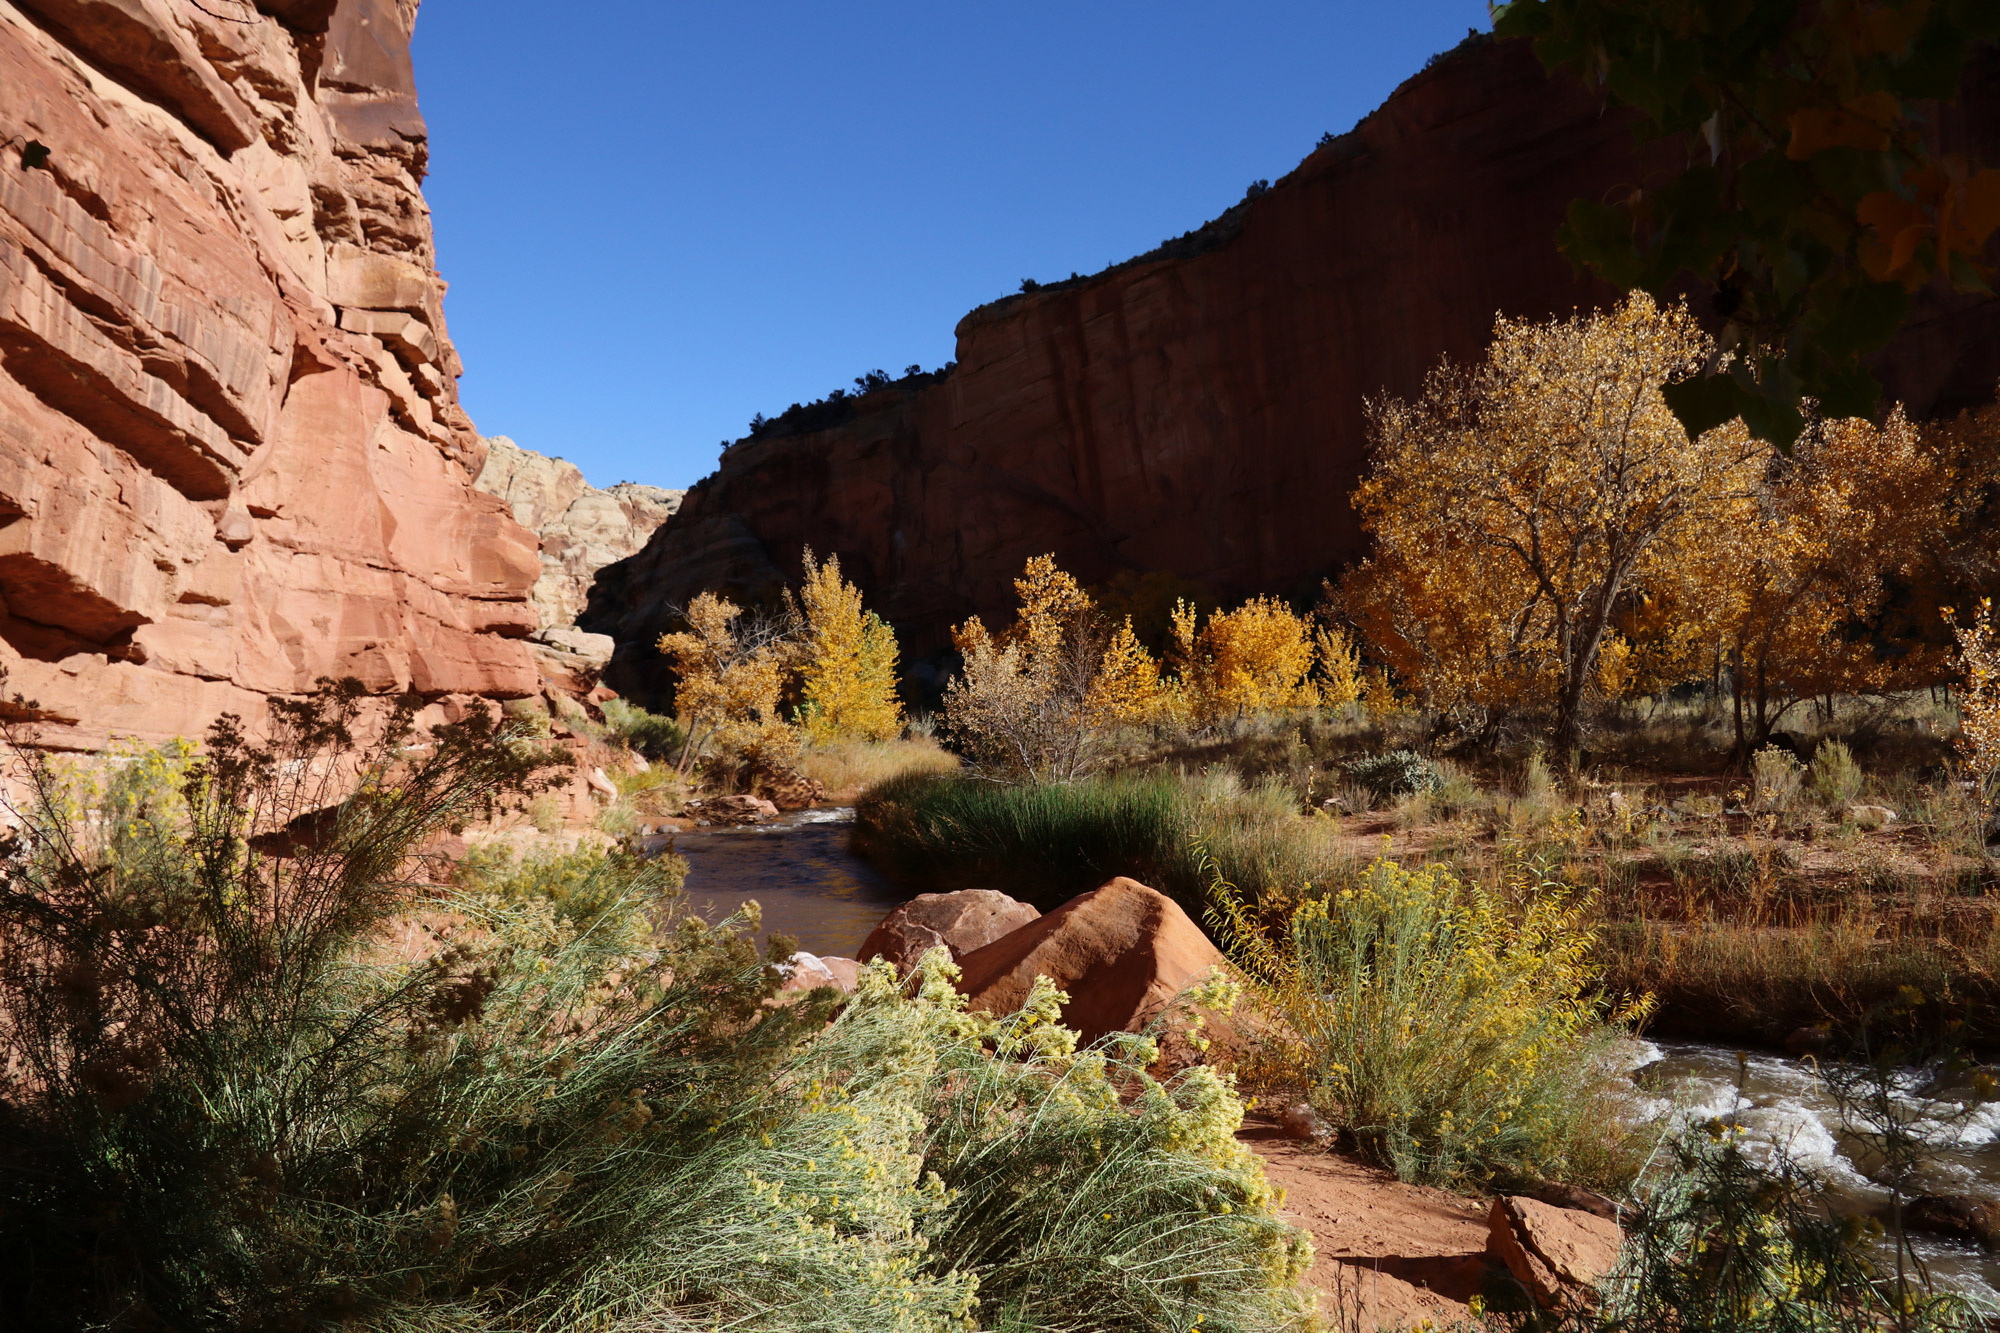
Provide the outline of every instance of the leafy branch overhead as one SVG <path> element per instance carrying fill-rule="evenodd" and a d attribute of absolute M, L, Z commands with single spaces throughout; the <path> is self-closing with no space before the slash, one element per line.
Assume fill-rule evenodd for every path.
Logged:
<path fill-rule="evenodd" d="M 1808 398 L 1828 417 L 1874 415 L 1881 388 L 1864 359 L 1886 345 L 1910 312 L 1912 295 L 1930 284 L 1991 296 L 1994 271 L 1987 242 L 2000 227 L 2000 170 L 1939 149 L 1940 106 L 1955 98 L 1970 57 L 2000 37 L 2000 5 L 1982 0 L 1513 0 L 1495 10 L 1496 34 L 1531 38 L 1544 65 L 1568 68 L 1641 116 L 1643 133 L 1682 140 L 1688 165 L 1662 182 L 1626 184 L 1600 198 L 1574 200 L 1558 239 L 1565 253 L 1615 286 L 1667 294 L 1689 276 L 1706 285 L 1725 326 L 1705 374 L 1667 389 L 1669 405 L 1693 434 L 1741 415 L 1755 434 L 1788 448 L 1805 427 Z"/>

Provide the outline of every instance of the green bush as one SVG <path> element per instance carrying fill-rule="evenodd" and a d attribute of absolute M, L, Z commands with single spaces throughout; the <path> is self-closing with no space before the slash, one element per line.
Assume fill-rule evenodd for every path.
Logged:
<path fill-rule="evenodd" d="M 1275 927 L 1247 909 L 1228 883 L 1216 884 L 1211 921 L 1282 1024 L 1249 1066 L 1254 1080 L 1301 1092 L 1320 1114 L 1349 1133 L 1362 1152 L 1407 1180 L 1442 1181 L 1544 1176 L 1570 1180 L 1617 1169 L 1611 1146 L 1618 1132 L 1602 1118 L 1599 1033 L 1607 1015 L 1594 995 L 1593 936 L 1582 924 L 1587 903 L 1516 868 L 1510 894 L 1521 906 L 1510 913 L 1492 893 L 1461 884 L 1437 865 L 1411 870 L 1382 859 L 1346 885 L 1308 898 Z"/>
<path fill-rule="evenodd" d="M 1750 768 L 1753 802 L 1758 811 L 1779 812 L 1788 810 L 1798 795 L 1807 770 L 1790 752 L 1774 746 L 1764 746 L 1752 756 Z"/>
<path fill-rule="evenodd" d="M 674 719 L 652 713 L 621 698 L 606 700 L 602 709 L 610 739 L 653 760 L 664 760 L 677 755 L 686 740 L 685 732 Z"/>
<path fill-rule="evenodd" d="M 35 1328 L 518 1330 L 937 1330 L 979 1325 L 1028 1329 L 1292 1329 L 1301 1317 L 1294 1283 L 1310 1251 L 1272 1212 L 1256 1165 L 1224 1141 L 1241 1106 L 1205 1075 L 1154 1084 L 1125 1048 L 1075 1053 L 1045 988 L 1021 1017 L 970 1016 L 932 968 L 916 997 L 876 966 L 837 1018 L 831 990 L 772 1004 L 779 976 L 742 931 L 670 912 L 676 864 L 591 854 L 476 864 L 445 890 L 401 878 L 419 844 L 541 781 L 540 753 L 482 715 L 419 737 L 404 714 L 357 766 L 349 748 L 358 690 L 280 708 L 281 735 L 260 747 L 225 722 L 198 759 L 181 747 L 126 764 L 107 785 L 23 754 L 36 795 L 0 897 L 0 1273 L 0 1323 Z"/>
<path fill-rule="evenodd" d="M 1829 809 L 1840 810 L 1853 803 L 1861 793 L 1866 776 L 1845 743 L 1829 739 L 1821 742 L 1814 753 L 1809 778 L 1813 794 Z"/>
<path fill-rule="evenodd" d="M 1432 761 L 1412 750 L 1400 749 L 1350 762 L 1344 766 L 1350 777 L 1366 788 L 1378 799 L 1411 794 L 1427 794 L 1445 786 L 1445 776 Z"/>

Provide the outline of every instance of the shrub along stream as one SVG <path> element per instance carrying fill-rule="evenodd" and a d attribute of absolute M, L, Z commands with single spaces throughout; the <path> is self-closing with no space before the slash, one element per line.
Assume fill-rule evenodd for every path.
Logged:
<path fill-rule="evenodd" d="M 1152 1044 L 1137 1037 L 1079 1053 L 1045 986 L 1019 1016 L 967 1015 L 937 958 L 912 996 L 885 967 L 869 970 L 851 1003 L 828 991 L 772 1005 L 779 974 L 739 927 L 712 928 L 673 906 L 676 864 L 591 854 L 524 866 L 490 865 L 446 889 L 408 877 L 425 839 L 535 788 L 546 766 L 532 744 L 480 717 L 421 736 L 404 716 L 377 745 L 357 751 L 353 690 L 280 709 L 280 734 L 260 745 L 226 723 L 198 758 L 184 748 L 135 757 L 104 778 L 23 752 L 36 789 L 0 888 L 0 1319 L 24 1329 L 765 1330 L 1279 1330 L 1305 1327 L 1306 1236 L 1278 1219 L 1258 1162 L 1232 1137 L 1243 1108 L 1226 1084 L 1200 1069 L 1164 1083 L 1145 1074 Z"/>

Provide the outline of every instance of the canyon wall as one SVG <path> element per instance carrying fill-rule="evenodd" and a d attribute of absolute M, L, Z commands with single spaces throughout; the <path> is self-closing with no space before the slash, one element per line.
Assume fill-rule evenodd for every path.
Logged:
<path fill-rule="evenodd" d="M 505 436 L 486 439 L 487 454 L 474 485 L 506 502 L 516 520 L 539 537 L 541 573 L 530 594 L 542 633 L 573 629 L 598 570 L 636 553 L 679 508 L 687 492 L 625 481 L 604 489 L 590 486 L 576 465 L 523 448 Z"/>
<path fill-rule="evenodd" d="M 422 183 L 428 150 L 408 51 L 416 0 L 0 0 L 0 603 L 0 661 L 47 744 L 93 749 L 115 739 L 194 735 L 225 710 L 256 719 L 267 696 L 299 694 L 321 676 L 355 676 L 378 694 L 415 689 L 446 707 L 458 696 L 523 697 L 540 688 L 527 636 L 538 627 L 528 591 L 542 573 L 536 540 L 499 501 L 472 488 L 484 446 L 460 407 Z"/>
<path fill-rule="evenodd" d="M 586 694 L 596 686 L 615 648 L 612 638 L 579 630 L 575 624 L 599 569 L 637 553 L 679 507 L 686 492 L 626 481 L 603 490 L 589 485 L 578 468 L 564 460 L 524 449 L 505 436 L 486 439 L 486 458 L 474 485 L 507 503 L 516 521 L 536 533 L 539 540 L 541 572 L 529 595 L 539 623 L 530 643 L 546 687 L 573 694 Z"/>
<path fill-rule="evenodd" d="M 1600 304 L 1618 295 L 1574 273 L 1552 242 L 1570 199 L 1643 177 L 1649 169 L 1624 119 L 1572 80 L 1548 77 L 1525 46 L 1474 40 L 1409 81 L 1351 133 L 1323 144 L 1292 173 L 1199 231 L 1107 272 L 1007 298 L 974 311 L 958 325 L 956 368 L 940 381 L 882 388 L 841 406 L 844 423 L 796 434 L 768 429 L 734 446 L 642 553 L 601 573 L 583 624 L 619 641 L 607 684 L 646 697 L 666 683 L 651 641 L 694 592 L 715 586 L 753 597 L 798 576 L 800 548 L 835 554 L 918 656 L 946 647 L 948 627 L 971 612 L 1004 617 L 1013 602 L 1010 582 L 1028 556 L 1049 551 L 1088 583 L 1128 570 L 1166 570 L 1223 596 L 1307 590 L 1362 549 L 1348 497 L 1364 465 L 1364 398 L 1414 392 L 1438 357 L 1476 358 L 1498 312 L 1534 318 Z M 1991 397 L 2000 372 L 2000 325 L 1993 302 L 1929 301 L 1883 362 L 1890 391 L 1924 413 Z M 2000 81 L 1990 60 L 1953 116 L 1952 133 L 1983 135 L 1989 160 L 2000 160 Z"/>

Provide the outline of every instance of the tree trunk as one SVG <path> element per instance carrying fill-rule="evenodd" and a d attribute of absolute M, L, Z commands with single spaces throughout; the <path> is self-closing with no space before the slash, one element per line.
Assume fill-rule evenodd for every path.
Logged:
<path fill-rule="evenodd" d="M 1731 650 L 1731 691 L 1733 703 L 1735 740 L 1734 757 L 1739 762 L 1747 761 L 1748 752 L 1745 741 L 1744 694 L 1743 688 L 1742 653 L 1740 646 Z"/>

